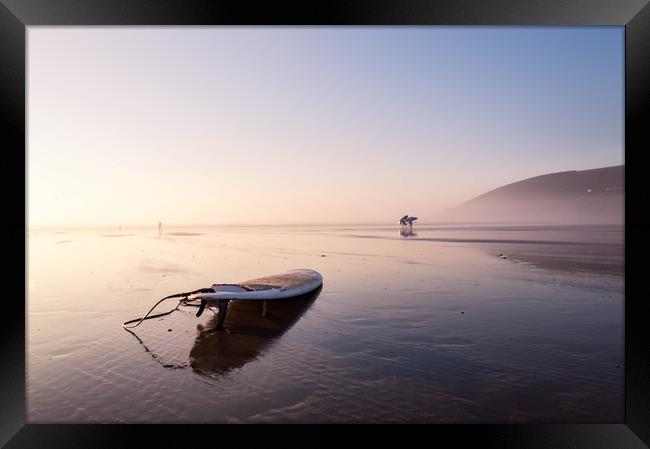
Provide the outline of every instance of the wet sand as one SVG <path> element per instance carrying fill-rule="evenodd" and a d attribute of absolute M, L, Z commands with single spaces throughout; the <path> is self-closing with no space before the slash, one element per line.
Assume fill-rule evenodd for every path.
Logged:
<path fill-rule="evenodd" d="M 623 227 L 483 226 L 416 226 L 409 236 L 395 226 L 250 227 L 168 229 L 160 237 L 157 230 L 125 229 L 118 234 L 104 230 L 67 230 L 64 241 L 60 231 L 30 231 L 28 237 L 27 363 L 28 422 L 162 423 L 193 422 L 622 422 L 623 418 Z M 142 323 L 131 335 L 120 327 L 121 322 L 143 315 L 158 299 L 171 293 L 277 273 L 294 268 L 312 268 L 324 275 L 323 289 L 298 301 L 270 304 L 268 318 L 262 318 L 260 303 L 242 303 L 230 305 L 225 323 L 230 332 L 214 332 L 216 310 L 207 309 L 198 319 L 194 307 L 182 307 L 170 315 Z M 162 303 L 160 312 L 176 306 L 176 302 Z"/>

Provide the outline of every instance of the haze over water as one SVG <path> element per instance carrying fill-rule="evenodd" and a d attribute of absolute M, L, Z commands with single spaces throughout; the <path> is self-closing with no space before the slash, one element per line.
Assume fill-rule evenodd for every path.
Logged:
<path fill-rule="evenodd" d="M 37 422 L 622 422 L 624 401 L 623 329 L 623 228 L 619 226 L 415 226 L 411 234 L 394 225 L 377 226 L 238 227 L 164 228 L 160 237 L 156 229 L 123 229 L 30 231 L 28 235 L 27 355 L 28 421 Z M 204 331 L 215 325 L 213 310 L 196 319 L 194 309 L 182 308 L 167 316 L 145 322 L 134 330 L 138 338 L 122 329 L 121 322 L 141 316 L 160 298 L 171 293 L 278 273 L 293 268 L 312 268 L 322 273 L 325 283 L 316 298 L 307 298 L 291 319 L 284 320 L 282 306 L 270 305 L 270 313 L 282 328 L 271 337 L 246 329 L 217 337 Z M 176 305 L 172 299 L 156 310 L 167 311 Z"/>

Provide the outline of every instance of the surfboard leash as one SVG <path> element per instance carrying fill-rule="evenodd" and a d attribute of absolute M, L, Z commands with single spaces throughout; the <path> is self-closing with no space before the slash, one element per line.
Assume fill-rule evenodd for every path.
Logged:
<path fill-rule="evenodd" d="M 177 310 L 180 305 L 187 302 L 189 295 L 197 293 L 214 293 L 214 290 L 211 288 L 202 288 L 194 291 L 182 293 L 173 294 L 163 298 L 156 303 L 143 317 L 130 320 L 123 323 L 122 327 L 127 330 L 139 326 L 144 320 L 156 318 L 163 316 L 168 315 Z M 152 311 L 161 303 L 165 301 L 173 298 L 181 298 L 175 308 L 167 312 L 149 316 Z M 127 325 L 135 322 L 138 323 L 132 326 Z"/>

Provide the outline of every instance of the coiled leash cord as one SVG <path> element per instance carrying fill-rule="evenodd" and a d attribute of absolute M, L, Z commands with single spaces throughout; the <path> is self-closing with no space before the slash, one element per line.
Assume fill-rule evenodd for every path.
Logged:
<path fill-rule="evenodd" d="M 192 294 L 199 293 L 214 293 L 214 290 L 211 288 L 202 288 L 191 292 L 174 294 L 161 299 L 141 318 L 138 318 L 124 322 L 121 326 L 126 329 L 134 328 L 141 324 L 145 319 L 151 319 L 163 316 L 168 315 L 177 310 L 180 305 L 188 301 L 188 296 Z M 149 316 L 150 313 L 161 303 L 166 300 L 172 298 L 182 298 L 178 303 L 176 307 L 170 311 L 154 315 Z M 127 326 L 128 324 L 136 322 L 138 323 L 131 326 Z M 202 301 L 202 310 L 205 306 Z"/>

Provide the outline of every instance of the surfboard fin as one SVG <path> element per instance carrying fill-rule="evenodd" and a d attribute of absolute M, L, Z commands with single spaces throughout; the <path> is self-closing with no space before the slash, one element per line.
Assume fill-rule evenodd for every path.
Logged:
<path fill-rule="evenodd" d="M 199 309 L 196 314 L 197 318 L 198 316 L 199 318 L 205 309 L 207 302 L 208 301 L 202 300 Z"/>

